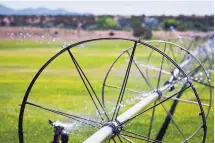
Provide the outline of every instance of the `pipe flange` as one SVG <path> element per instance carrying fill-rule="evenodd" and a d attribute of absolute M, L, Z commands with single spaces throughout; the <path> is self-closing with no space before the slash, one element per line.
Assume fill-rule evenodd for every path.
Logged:
<path fill-rule="evenodd" d="M 113 132 L 114 136 L 119 135 L 122 129 L 122 126 L 120 122 L 116 120 L 114 121 L 110 121 L 104 124 L 102 127 L 107 126 L 111 127 L 113 130 Z"/>

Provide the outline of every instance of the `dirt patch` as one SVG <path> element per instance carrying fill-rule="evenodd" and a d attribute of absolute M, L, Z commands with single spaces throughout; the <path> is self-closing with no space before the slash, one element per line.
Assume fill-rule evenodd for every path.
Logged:
<path fill-rule="evenodd" d="M 0 39 L 12 39 L 12 40 L 16 39 L 20 39 L 25 40 L 25 39 L 36 40 L 41 40 L 39 39 L 46 40 L 51 40 L 56 41 L 54 40 L 65 41 L 71 40 L 74 41 L 79 41 L 93 38 L 112 37 L 134 38 L 136 38 L 132 35 L 132 31 L 127 31 L 105 30 L 107 31 L 101 30 L 95 30 L 91 31 L 81 30 L 66 29 L 50 28 L 45 28 L 25 27 L 0 27 Z M 166 31 L 153 31 L 153 37 L 157 39 L 167 39 L 172 38 L 178 36 Z M 203 37 L 208 35 L 212 33 L 213 32 L 206 32 L 190 31 L 187 31 L 183 32 L 176 32 L 179 34 L 178 35 L 185 36 L 196 36 Z M 115 34 L 110 34 L 110 32 L 114 33 Z"/>

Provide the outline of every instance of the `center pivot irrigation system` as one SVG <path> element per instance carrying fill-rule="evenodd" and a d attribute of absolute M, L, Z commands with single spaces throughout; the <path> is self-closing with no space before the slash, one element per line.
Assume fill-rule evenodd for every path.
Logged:
<path fill-rule="evenodd" d="M 54 134 L 53 143 L 66 143 L 70 141 L 75 142 L 79 138 L 78 142 L 90 143 L 113 142 L 190 142 L 205 142 L 207 133 L 207 119 L 212 103 L 212 92 L 211 77 L 213 73 L 213 37 L 209 37 L 208 41 L 202 42 L 191 40 L 186 41 L 181 38 L 167 41 L 157 40 L 148 41 L 120 38 L 106 38 L 92 39 L 76 43 L 69 46 L 65 47 L 44 64 L 35 75 L 26 92 L 21 105 L 18 128 L 19 140 L 20 143 L 29 142 L 28 131 L 29 126 L 24 124 L 29 116 L 29 107 L 45 111 L 68 118 L 73 125 L 79 123 L 80 126 L 78 130 L 80 132 L 77 138 L 73 137 L 75 133 L 69 133 L 68 128 L 69 124 L 62 124 L 58 121 L 55 122 L 50 120 L 48 121 L 54 128 Z M 62 54 L 67 54 L 74 67 L 73 71 L 81 80 L 84 88 L 79 90 L 86 90 L 86 96 L 91 102 L 90 110 L 94 113 L 95 117 L 82 115 L 81 109 L 70 112 L 63 110 L 50 108 L 45 105 L 41 105 L 39 101 L 35 103 L 29 99 L 33 87 L 40 76 L 51 63 L 60 58 Z M 80 56 L 86 57 L 93 53 L 101 57 L 95 60 L 99 65 L 97 70 L 105 73 L 103 77 L 102 85 L 95 87 L 92 78 L 97 76 L 95 74 L 99 76 L 100 72 L 92 74 L 92 77 L 87 76 L 87 69 L 82 67 L 87 66 L 92 59 L 82 60 L 83 64 L 80 64 L 81 58 L 78 59 L 78 52 Z M 99 47 L 98 45 L 105 41 L 110 47 L 112 43 L 129 43 L 124 45 L 131 45 L 126 49 L 116 48 L 109 53 L 117 53 L 111 55 L 107 53 L 108 48 Z M 106 67 L 103 60 L 106 56 L 110 63 L 106 71 L 102 69 Z M 84 48 L 80 50 L 91 54 L 85 54 L 76 49 L 82 45 L 89 46 L 89 48 Z M 89 49 L 97 44 L 96 52 Z M 85 138 L 82 138 L 82 130 L 87 132 Z M 46 120 L 39 124 L 47 124 L 48 116 Z M 71 94 L 76 95 L 75 91 L 71 90 Z M 36 136 L 35 138 L 39 140 L 42 136 Z M 67 103 L 65 98 L 65 104 L 75 104 L 73 103 Z M 94 128 L 95 130 L 88 130 L 88 128 Z M 105 50 L 100 54 L 100 50 Z M 41 127 L 39 125 L 34 130 Z M 116 59 L 110 59 L 111 56 Z M 80 111 L 80 114 L 74 113 Z M 53 104 L 58 103 L 53 101 Z M 40 98 L 33 98 L 35 100 Z"/>

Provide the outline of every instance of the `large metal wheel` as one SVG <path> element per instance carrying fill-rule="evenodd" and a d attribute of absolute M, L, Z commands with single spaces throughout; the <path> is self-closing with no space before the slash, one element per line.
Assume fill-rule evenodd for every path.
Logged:
<path fill-rule="evenodd" d="M 112 128 L 112 134 L 104 139 L 100 136 L 102 141 L 113 142 L 174 142 L 185 142 L 189 140 L 195 142 L 195 136 L 204 142 L 206 138 L 206 117 L 209 111 L 210 103 L 202 103 L 201 99 L 204 98 L 199 95 L 189 77 L 191 70 L 185 71 L 186 67 L 176 63 L 165 51 L 168 51 L 167 42 L 161 47 L 157 47 L 150 43 L 144 42 L 137 40 L 118 38 L 102 38 L 88 40 L 76 43 L 63 49 L 47 61 L 36 74 L 30 84 L 26 92 L 21 105 L 18 129 L 19 139 L 20 143 L 27 142 L 50 142 L 52 139 L 52 128 L 48 123 L 49 119 L 55 120 L 54 124 L 62 126 L 69 134 L 69 142 L 81 142 L 89 139 L 90 136 L 106 127 Z M 123 114 L 142 102 L 151 99 L 144 108 L 134 110 L 130 116 Z M 164 133 L 163 137 L 159 137 L 159 132 L 165 123 L 167 117 L 170 123 Z M 157 66 L 159 70 L 155 70 L 147 69 L 147 77 L 145 66 L 141 67 L 142 62 L 147 62 L 152 67 Z M 178 97 L 186 92 L 189 96 L 190 101 Z M 172 105 L 176 100 L 178 104 L 173 114 L 171 111 Z M 204 71 L 202 64 L 198 63 L 200 68 Z M 149 61 L 148 54 L 153 51 Z M 105 43 L 107 47 L 103 47 L 101 43 Z M 54 92 L 45 92 L 49 89 Z M 159 114 L 156 116 L 157 109 Z M 43 83 L 42 87 L 39 83 Z M 207 105 L 207 109 L 203 108 Z"/>

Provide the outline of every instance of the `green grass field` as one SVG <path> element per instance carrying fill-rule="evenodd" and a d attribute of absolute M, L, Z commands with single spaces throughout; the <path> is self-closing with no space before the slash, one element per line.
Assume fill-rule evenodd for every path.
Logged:
<path fill-rule="evenodd" d="M 40 67 L 57 52 L 61 50 L 61 43 L 57 43 L 50 45 L 45 43 L 39 44 L 34 41 L 6 41 L 0 41 L 0 142 L 5 143 L 9 143 L 18 142 L 18 118 L 21 102 L 27 88 L 32 79 Z M 95 109 L 68 53 L 66 52 L 55 59 L 42 73 L 32 89 L 29 97 L 29 101 L 54 109 L 58 109 L 62 111 L 68 111 L 68 113 L 78 113 L 91 116 L 98 120 L 98 115 L 95 114 Z M 100 100 L 101 98 L 102 84 L 107 71 L 114 60 L 123 50 L 132 45 L 130 42 L 121 42 L 117 41 L 113 42 L 104 41 L 102 42 L 96 42 L 71 49 L 72 52 L 87 76 Z M 52 128 L 48 123 L 48 119 L 68 121 L 68 119 L 26 104 L 26 112 L 24 118 L 24 129 L 25 141 L 28 143 L 51 142 L 53 133 Z M 180 103 L 177 107 L 177 111 L 174 116 L 177 122 L 186 136 L 187 137 L 196 130 L 201 123 L 201 118 L 198 116 L 199 110 L 198 106 L 185 103 Z M 129 57 L 124 54 L 116 64 L 107 80 L 107 84 L 121 86 L 122 80 L 124 76 L 126 68 L 125 59 Z M 127 125 L 128 130 L 143 134 L 147 136 L 151 112 L 147 112 L 139 117 L 133 122 Z M 127 87 L 138 90 L 149 92 L 150 90 L 140 78 L 137 70 L 132 65 L 131 75 Z M 94 128 L 82 126 L 70 134 L 71 142 L 80 142 L 84 140 L 97 130 Z M 155 137 L 166 115 L 162 107 L 157 107 L 151 137 Z M 108 110 L 112 109 L 116 101 L 119 90 L 111 88 L 105 88 L 105 100 Z M 183 138 L 173 124 L 171 123 L 163 142 L 181 142 Z M 213 106 L 207 120 L 207 138 L 206 142 L 210 143 L 214 142 L 214 110 Z M 150 49 L 145 49 L 137 51 L 136 57 L 143 61 L 147 59 Z M 159 65 L 162 58 L 159 54 L 155 54 L 150 63 L 154 65 Z M 195 137 L 188 141 L 194 143 L 201 142 L 202 132 L 200 131 Z M 158 73 L 151 72 L 151 82 L 154 88 L 157 81 Z M 125 92 L 124 104 L 128 98 L 136 96 L 133 93 Z M 168 75 L 161 78 L 161 86 L 168 79 Z M 133 105 L 131 104 L 123 108 L 120 112 L 121 113 Z M 169 109 L 172 101 L 169 101 L 164 104 Z M 201 97 L 202 101 L 207 101 L 209 97 Z M 207 95 L 209 92 L 206 88 L 202 94 Z M 192 94 L 192 90 L 188 90 L 186 94 Z M 168 64 L 164 65 L 168 69 Z M 136 143 L 141 141 L 134 140 Z M 109 104 L 107 101 L 111 101 Z"/>

